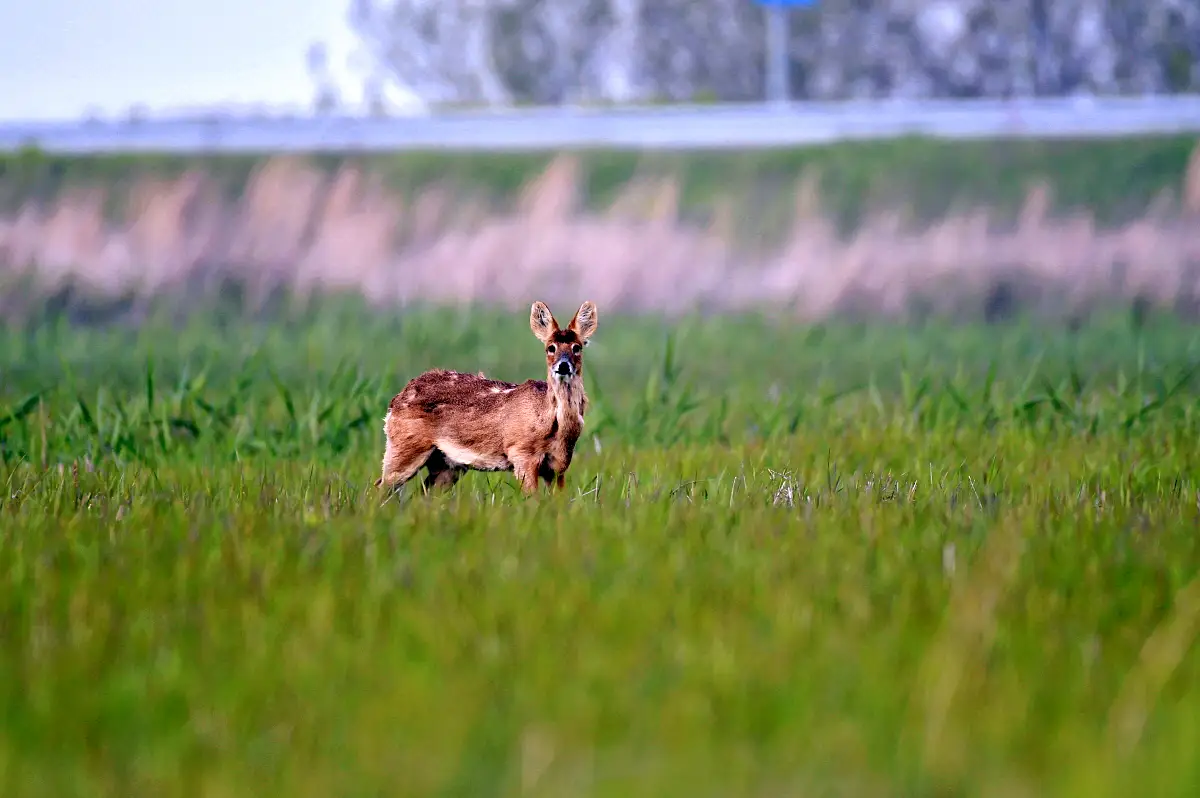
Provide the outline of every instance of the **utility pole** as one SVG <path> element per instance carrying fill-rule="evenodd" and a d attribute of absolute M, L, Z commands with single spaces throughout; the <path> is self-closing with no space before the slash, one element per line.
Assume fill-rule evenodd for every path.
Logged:
<path fill-rule="evenodd" d="M 790 76 L 790 60 L 789 45 L 790 41 L 789 12 L 792 7 L 813 7 L 818 0 L 756 0 L 760 5 L 764 6 L 766 42 L 766 98 L 768 102 L 785 104 L 791 101 Z"/>
<path fill-rule="evenodd" d="M 779 4 L 771 4 L 765 9 L 766 17 L 767 94 L 768 101 L 775 103 L 786 103 L 790 98 L 789 75 L 790 69 L 788 49 L 788 16 L 785 7 Z"/>

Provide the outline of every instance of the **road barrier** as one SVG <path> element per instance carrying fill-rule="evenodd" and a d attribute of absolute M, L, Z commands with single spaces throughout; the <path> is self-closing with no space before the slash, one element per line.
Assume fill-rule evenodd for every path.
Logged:
<path fill-rule="evenodd" d="M 30 146 L 57 153 L 139 152 L 224 153 L 334 151 L 476 150 L 623 149 L 763 148 L 917 135 L 950 139 L 1011 138 L 1094 138 L 1148 134 L 1200 134 L 1200 94 L 1126 98 L 1045 98 L 1010 100 L 974 100 L 868 101 L 616 107 L 559 107 L 443 112 L 435 114 L 379 118 L 359 117 L 164 119 L 112 122 L 105 121 L 0 123 L 0 149 L 11 151 Z"/>

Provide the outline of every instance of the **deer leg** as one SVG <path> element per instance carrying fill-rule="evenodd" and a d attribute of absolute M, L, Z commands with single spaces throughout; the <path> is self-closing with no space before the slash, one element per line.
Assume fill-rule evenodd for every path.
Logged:
<path fill-rule="evenodd" d="M 530 496 L 536 494 L 539 488 L 540 480 L 536 461 L 514 461 L 514 473 L 520 482 L 525 495 Z"/>
<path fill-rule="evenodd" d="M 440 450 L 435 449 L 426 462 L 428 472 L 423 482 L 426 492 L 438 489 L 450 489 L 467 472 L 466 468 L 449 464 Z"/>
<path fill-rule="evenodd" d="M 433 451 L 433 447 L 427 447 L 410 438 L 398 441 L 388 440 L 383 460 L 381 477 L 375 483 L 376 487 L 383 485 L 393 490 L 398 489 L 413 477 L 421 467 L 425 465 Z"/>
<path fill-rule="evenodd" d="M 538 468 L 538 476 L 545 481 L 547 489 L 552 492 L 564 490 L 565 485 L 565 467 L 563 471 L 556 471 L 552 465 L 550 459 L 546 458 L 540 464 Z"/>
<path fill-rule="evenodd" d="M 448 489 L 454 486 L 468 470 L 464 467 L 453 467 L 439 472 L 429 487 L 433 489 Z"/>

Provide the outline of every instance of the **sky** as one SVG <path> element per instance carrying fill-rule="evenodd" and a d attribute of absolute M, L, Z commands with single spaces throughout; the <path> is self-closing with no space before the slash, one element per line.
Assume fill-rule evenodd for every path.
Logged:
<path fill-rule="evenodd" d="M 176 109 L 232 103 L 311 108 L 314 89 L 305 57 L 312 41 L 324 41 L 329 48 L 331 72 L 341 88 L 357 100 L 361 83 L 348 63 L 356 42 L 345 21 L 348 0 L 13 0 L 0 0 L 3 31 L 0 43 L 0 120 L 20 121 L 78 119 L 91 112 L 105 118 L 124 118 L 133 106 L 142 105 L 150 115 Z"/>

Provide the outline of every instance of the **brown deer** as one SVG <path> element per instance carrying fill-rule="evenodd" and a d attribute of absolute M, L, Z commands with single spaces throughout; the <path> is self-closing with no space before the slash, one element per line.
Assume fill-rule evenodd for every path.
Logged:
<path fill-rule="evenodd" d="M 396 491 L 425 466 L 425 489 L 452 487 L 467 470 L 514 472 L 526 495 L 535 494 L 541 479 L 561 490 L 578 439 L 582 433 L 588 403 L 582 376 L 582 351 L 597 328 L 598 316 L 594 302 L 584 301 L 565 330 L 560 327 L 547 305 L 539 300 L 531 306 L 530 328 L 545 347 L 548 380 L 529 380 L 519 384 L 490 379 L 482 375 L 435 369 L 419 375 L 391 400 L 384 424 L 386 447 L 382 462 L 382 476 L 374 483 Z"/>

